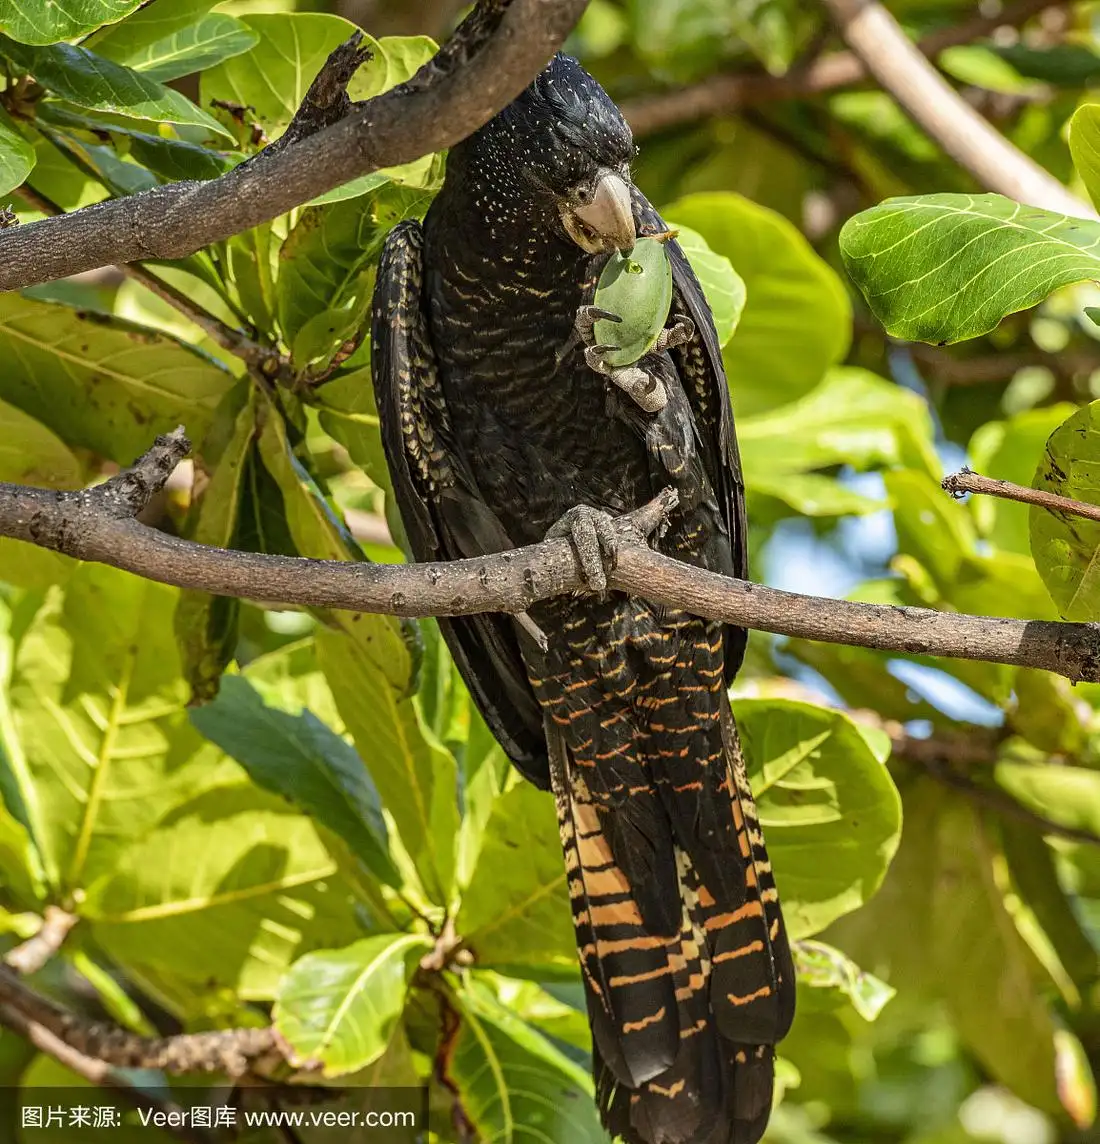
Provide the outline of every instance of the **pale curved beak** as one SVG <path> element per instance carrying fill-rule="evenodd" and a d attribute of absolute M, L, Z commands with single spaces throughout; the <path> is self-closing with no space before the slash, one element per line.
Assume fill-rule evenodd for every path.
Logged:
<path fill-rule="evenodd" d="M 594 254 L 617 250 L 628 255 L 635 245 L 636 233 L 632 210 L 630 185 L 619 174 L 609 171 L 598 178 L 592 202 L 582 206 L 573 206 L 563 210 L 562 219 L 567 233 L 582 249 Z"/>

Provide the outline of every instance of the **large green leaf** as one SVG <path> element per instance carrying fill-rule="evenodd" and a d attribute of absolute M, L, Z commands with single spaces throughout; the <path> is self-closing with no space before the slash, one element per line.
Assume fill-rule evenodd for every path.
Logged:
<path fill-rule="evenodd" d="M 840 234 L 841 251 L 848 271 L 887 333 L 900 338 L 936 343 L 959 342 L 989 332 L 1007 315 L 1034 305 L 1062 286 L 1100 277 L 1100 223 L 1022 205 L 999 195 L 933 194 L 891 199 L 848 220 Z"/>
<path fill-rule="evenodd" d="M 291 1049 L 291 1063 L 300 1067 L 319 1063 L 326 1077 L 339 1077 L 362 1069 L 379 1059 L 386 1050 L 405 1005 L 410 977 L 416 966 L 415 957 L 431 949 L 432 941 L 421 934 L 389 933 L 366 938 L 342 949 L 312 952 L 294 964 L 280 984 L 273 1015 L 274 1024 Z"/>
<path fill-rule="evenodd" d="M 30 72 L 41 85 L 78 106 L 160 123 L 202 127 L 213 133 L 233 137 L 218 122 L 180 93 L 137 72 L 82 48 L 63 43 L 35 48 L 17 44 L 9 40 L 0 40 L 0 53 L 9 57 L 17 67 Z"/>
<path fill-rule="evenodd" d="M 968 448 L 971 464 L 981 474 L 1027 486 L 1031 484 L 1047 438 L 1078 408 L 1066 402 L 1025 411 L 1006 421 L 987 421 L 972 436 Z M 1026 555 L 1030 552 L 1029 535 L 1029 511 L 1026 505 L 1000 498 L 979 496 L 970 498 L 969 507 L 979 530 L 996 548 Z"/>
<path fill-rule="evenodd" d="M 187 797 L 224 779 L 227 766 L 187 723 L 187 692 L 170 626 L 178 591 L 101 565 L 87 563 L 72 575 L 65 592 L 53 591 L 17 644 L 10 692 L 13 715 L 38 809 L 38 837 L 46 862 L 66 890 L 80 890 L 114 867 L 121 850 Z"/>
<path fill-rule="evenodd" d="M 388 854 L 386 829 L 377 792 L 361 759 L 345 741 L 308 710 L 296 716 L 267 705 L 247 680 L 235 676 L 224 679 L 217 699 L 201 708 L 191 709 L 191 721 L 203 734 L 241 764 L 257 784 L 287 799 L 323 826 L 339 835 L 357 856 L 379 879 L 395 886 L 401 882 Z"/>
<path fill-rule="evenodd" d="M 389 632 L 381 638 L 352 639 L 327 629 L 317 633 L 318 657 L 342 717 L 382 797 L 383 805 L 393 819 L 402 843 L 411 858 L 427 893 L 441 905 L 449 902 L 454 883 L 456 837 L 459 825 L 457 775 L 455 758 L 424 725 L 413 699 L 407 694 L 408 654 L 398 635 Z"/>
<path fill-rule="evenodd" d="M 70 0 L 62 5 L 52 0 L 0 0 L 0 30 L 17 40 L 27 44 L 46 45 L 62 40 L 84 35 L 101 25 L 120 20 L 140 6 L 144 0 Z"/>
<path fill-rule="evenodd" d="M 33 147 L 21 133 L 4 110 L 0 107 L 0 195 L 4 195 L 22 184 L 35 165 L 35 153 Z"/>
<path fill-rule="evenodd" d="M 241 21 L 227 14 L 215 12 L 203 15 L 194 22 L 164 33 L 156 39 L 146 39 L 145 35 L 156 25 L 134 27 L 136 21 L 132 20 L 118 26 L 116 35 L 90 45 L 98 54 L 130 68 L 155 81 L 163 83 L 197 72 L 204 71 L 251 49 L 258 41 L 258 34 Z"/>
<path fill-rule="evenodd" d="M 92 889 L 82 910 L 97 945 L 132 976 L 181 1013 L 196 1014 L 228 1002 L 235 1008 L 242 1000 L 272 1000 L 284 972 L 296 960 L 313 949 L 341 947 L 364 936 L 371 927 L 312 822 L 276 796 L 245 783 L 236 765 L 228 764 L 238 779 L 232 784 L 215 787 L 176 808 L 153 830 L 119 857 L 109 874 Z"/>
<path fill-rule="evenodd" d="M 0 481 L 59 489 L 77 489 L 83 484 L 81 468 L 75 456 L 57 436 L 39 422 L 8 403 L 0 401 Z"/>
<path fill-rule="evenodd" d="M 485 984 L 473 978 L 455 996 L 461 1019 L 458 1029 L 448 1043 L 441 1063 L 443 1080 L 454 1091 L 463 1114 L 479 1138 L 503 1144 L 544 1144 L 548 1141 L 567 1141 L 571 1144 L 606 1144 L 607 1137 L 599 1123 L 591 1096 L 592 1086 L 587 1073 L 552 1046 L 546 1039 L 501 1004 Z"/>
<path fill-rule="evenodd" d="M 691 264 L 692 268 L 699 280 L 712 313 L 720 345 L 724 346 L 734 334 L 746 302 L 746 283 L 734 269 L 728 258 L 712 250 L 703 235 L 687 226 L 669 222 L 678 231 L 676 240 Z"/>
<path fill-rule="evenodd" d="M 1092 621 L 1100 617 L 1100 523 L 1069 514 L 1033 507 L 1030 511 L 1030 542 L 1035 565 L 1054 602 L 1065 619 L 1078 621 Z M 1037 488 L 1091 504 L 1100 504 L 1100 482 L 1097 477 L 1097 462 L 1100 457 L 1100 402 L 1092 402 L 1076 411 L 1051 434 L 1032 483 Z"/>
<path fill-rule="evenodd" d="M 1100 104 L 1088 103 L 1077 109 L 1069 123 L 1068 140 L 1074 164 L 1084 183 L 1095 206 L 1100 204 Z"/>
<path fill-rule="evenodd" d="M 1070 1033 L 1057 1028 L 1044 994 L 1051 982 L 1018 931 L 1006 907 L 996 870 L 999 856 L 987 823 L 972 804 L 929 779 L 916 779 L 903 786 L 906 822 L 902 845 L 881 890 L 868 906 L 841 921 L 828 938 L 915 1003 L 943 1003 L 958 1034 L 991 1075 L 1028 1103 L 1054 1114 L 1070 1112 L 1088 1123 L 1088 1075 L 1081 1081 L 1075 1061 L 1079 1047 Z"/>
<path fill-rule="evenodd" d="M 1100 772 L 1081 767 L 1001 762 L 993 769 L 996 782 L 1023 804 L 1051 821 L 1065 826 L 1088 831 L 1100 836 Z"/>
<path fill-rule="evenodd" d="M 663 215 L 699 232 L 716 254 L 727 257 L 746 287 L 747 298 L 736 334 L 723 351 L 736 413 L 740 416 L 780 406 L 801 396 L 818 384 L 827 369 L 843 359 L 850 343 L 851 309 L 846 290 L 834 271 L 815 253 L 801 233 L 783 217 L 736 194 L 717 192 L 687 196 L 664 208 Z"/>
<path fill-rule="evenodd" d="M 320 13 L 279 13 L 264 15 L 251 15 L 243 22 L 258 38 L 251 50 L 236 56 L 203 73 L 200 86 L 202 104 L 207 107 L 214 100 L 238 104 L 250 109 L 248 115 L 261 125 L 268 139 L 276 139 L 291 121 L 310 85 L 332 51 L 358 30 L 355 25 L 339 17 Z M 374 41 L 367 37 L 364 45 L 373 47 Z"/>
<path fill-rule="evenodd" d="M 478 859 L 455 925 L 472 949 L 480 966 L 529 973 L 538 967 L 544 977 L 576 973 L 577 953 L 553 799 L 527 782 L 517 783 L 494 801 Z"/>
<path fill-rule="evenodd" d="M 147 46 L 166 40 L 198 23 L 217 4 L 219 0 L 174 0 L 168 6 L 159 1 L 154 3 L 145 4 L 127 19 L 101 28 L 84 40 L 83 45 L 97 53 L 118 63 L 129 65 L 132 58 L 139 57 Z"/>
<path fill-rule="evenodd" d="M 121 464 L 128 464 L 149 447 L 155 434 L 167 432 L 182 423 L 197 440 L 205 433 L 218 402 L 234 381 L 225 369 L 169 336 L 91 311 L 76 310 L 10 293 L 0 296 L 0 350 L 7 364 L 0 376 L 0 397 L 46 425 L 68 445 L 87 447 Z"/>
<path fill-rule="evenodd" d="M 793 701 L 777 700 L 742 700 L 733 704 L 748 771 L 780 894 L 787 926 L 792 939 L 809 936 L 866 902 L 880 885 L 898 844 L 901 830 L 901 802 L 890 776 L 853 723 L 840 712 Z"/>

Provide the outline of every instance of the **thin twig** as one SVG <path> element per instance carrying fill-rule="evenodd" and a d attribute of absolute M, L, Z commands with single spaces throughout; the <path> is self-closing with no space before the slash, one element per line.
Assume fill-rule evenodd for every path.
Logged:
<path fill-rule="evenodd" d="M 411 81 L 352 108 L 344 118 L 293 145 L 261 155 L 207 182 L 179 181 L 0 232 L 0 290 L 16 289 L 110 265 L 150 259 L 177 259 L 264 222 L 356 178 L 382 168 L 404 164 L 449 147 L 467 137 L 517 96 L 544 66 L 583 13 L 588 0 L 482 0 L 436 57 L 425 64 Z"/>
<path fill-rule="evenodd" d="M 224 323 L 182 293 L 159 278 L 143 265 L 137 262 L 115 266 L 119 272 L 146 287 L 200 329 L 218 345 L 271 379 L 287 372 L 287 362 L 275 349 L 254 341 L 243 332 Z M 51 217 L 65 214 L 62 208 L 26 183 L 14 191 L 29 205 Z"/>
<path fill-rule="evenodd" d="M 823 0 L 850 48 L 879 83 L 938 145 L 985 188 L 1023 203 L 1077 217 L 1097 218 L 1095 211 L 998 132 L 957 93 L 908 38 L 892 15 L 876 0 Z"/>
<path fill-rule="evenodd" d="M 761 74 L 716 75 L 688 88 L 626 101 L 620 106 L 637 138 L 706 117 L 733 113 L 747 106 L 809 98 L 824 92 L 861 83 L 870 77 L 867 68 L 855 52 L 845 51 L 822 56 L 805 67 L 780 76 Z M 917 42 L 917 50 L 926 57 L 934 57 L 947 48 L 966 44 L 986 36 L 999 27 L 1019 25 L 1045 8 L 1056 6 L 1048 0 L 1020 0 L 996 16 L 975 18 L 962 24 L 934 32 Z"/>
<path fill-rule="evenodd" d="M 39 971 L 57 954 L 73 927 L 77 924 L 78 917 L 58 907 L 50 905 L 46 907 L 41 928 L 31 937 L 8 952 L 3 959 L 4 963 L 20 975 L 29 975 Z"/>
<path fill-rule="evenodd" d="M 983 476 L 965 467 L 959 471 L 944 477 L 941 483 L 944 490 L 957 498 L 969 493 L 980 494 L 1042 507 L 1050 511 L 1073 515 L 1100 523 L 1100 506 L 1002 480 Z"/>
<path fill-rule="evenodd" d="M 540 600 L 587 589 L 569 541 L 558 539 L 473 559 L 411 565 L 381 565 L 269 555 L 207 546 L 162 533 L 133 519 L 191 447 L 180 429 L 158 441 L 131 469 L 90 490 L 64 492 L 0 483 L 0 534 L 79 558 L 104 563 L 164 583 L 253 600 L 406 616 L 464 615 L 485 612 L 518 613 Z M 915 654 L 946 656 L 1041 668 L 1075 680 L 1100 681 L 1100 625 L 1012 620 L 822 598 L 786 592 L 706 571 L 652 551 L 642 540 L 625 535 L 607 583 L 614 590 L 731 624 L 796 637 Z M 626 518 L 647 536 L 671 506 L 659 498 Z"/>

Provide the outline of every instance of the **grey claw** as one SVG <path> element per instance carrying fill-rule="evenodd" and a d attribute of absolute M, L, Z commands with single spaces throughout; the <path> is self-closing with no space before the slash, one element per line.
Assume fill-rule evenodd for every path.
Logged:
<path fill-rule="evenodd" d="M 574 325 L 576 332 L 580 337 L 583 344 L 590 347 L 594 344 L 593 327 L 596 322 L 602 320 L 618 323 L 622 321 L 621 316 L 592 305 L 583 305 L 577 309 Z"/>
<path fill-rule="evenodd" d="M 608 345 L 589 345 L 585 351 L 585 360 L 590 369 L 608 377 L 611 373 L 611 369 L 603 359 L 604 354 L 615 347 Z"/>
<path fill-rule="evenodd" d="M 695 337 L 695 324 L 688 316 L 677 314 L 673 325 L 662 330 L 655 347 L 656 350 L 663 350 L 687 343 Z"/>

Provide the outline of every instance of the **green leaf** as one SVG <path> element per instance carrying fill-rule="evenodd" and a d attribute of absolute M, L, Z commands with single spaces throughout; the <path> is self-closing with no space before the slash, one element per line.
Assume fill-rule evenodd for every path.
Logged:
<path fill-rule="evenodd" d="M 215 12 L 202 16 L 196 21 L 150 41 L 136 42 L 121 34 L 90 45 L 96 52 L 117 63 L 128 67 L 159 83 L 166 83 L 177 78 L 212 68 L 224 61 L 248 51 L 258 43 L 258 34 L 242 21 L 227 14 Z M 128 21 L 119 28 L 120 33 L 129 28 L 133 21 Z"/>
<path fill-rule="evenodd" d="M 723 192 L 690 195 L 667 206 L 661 214 L 700 233 L 714 252 L 727 258 L 743 281 L 747 296 L 737 332 L 722 352 L 738 417 L 785 405 L 818 385 L 827 369 L 841 361 L 847 353 L 851 334 L 851 309 L 846 290 L 834 271 L 815 253 L 801 233 L 783 217 L 740 196 Z"/>
<path fill-rule="evenodd" d="M 84 46 L 118 63 L 129 64 L 131 57 L 140 55 L 145 47 L 169 38 L 197 23 L 217 4 L 219 0 L 174 0 L 169 6 L 159 2 L 144 5 L 127 19 L 101 28 L 82 42 Z"/>
<path fill-rule="evenodd" d="M 202 734 L 239 762 L 258 785 L 283 797 L 343 839 L 358 858 L 382 881 L 396 887 L 401 882 L 388 853 L 387 833 L 378 794 L 361 759 L 347 743 L 308 710 L 295 716 L 268 706 L 247 680 L 233 676 L 224 679 L 217 699 L 203 707 L 191 709 L 191 721 Z"/>
<path fill-rule="evenodd" d="M 410 978 L 415 969 L 414 956 L 431 949 L 432 942 L 421 934 L 389 933 L 361 940 L 343 949 L 312 952 L 294 964 L 280 984 L 273 1015 L 275 1027 L 291 1048 L 290 1062 L 297 1067 L 321 1067 L 325 1077 L 345 1076 L 369 1065 L 380 1058 L 386 1050 L 405 1005 Z"/>
<path fill-rule="evenodd" d="M 901 802 L 890 776 L 851 721 L 840 712 L 794 701 L 760 699 L 734 702 L 734 710 L 760 819 L 780 893 L 787 928 L 792 938 L 811 936 L 837 918 L 865 903 L 880 885 L 897 847 L 901 829 Z"/>
<path fill-rule="evenodd" d="M 248 469 L 247 461 L 257 429 L 257 403 L 254 384 L 248 380 L 240 382 L 227 396 L 195 458 L 195 465 L 208 478 L 201 491 L 193 494 L 186 524 L 186 537 L 200 544 L 229 548 L 235 547 Z M 192 702 L 204 702 L 216 695 L 221 675 L 236 651 L 240 602 L 236 599 L 193 590 L 182 591 L 175 615 L 175 629 L 183 657 L 185 673 L 192 690 Z"/>
<path fill-rule="evenodd" d="M 699 232 L 672 220 L 666 219 L 677 232 L 676 241 L 688 259 L 701 285 L 713 316 L 720 346 L 725 346 L 736 330 L 746 302 L 746 283 L 734 269 L 728 258 L 711 250 L 706 240 Z"/>
<path fill-rule="evenodd" d="M 0 0 L 0 31 L 25 44 L 47 45 L 63 40 L 82 36 L 102 25 L 120 20 L 140 6 L 143 0 L 75 0 L 61 5 L 52 0 Z"/>
<path fill-rule="evenodd" d="M 970 462 L 976 470 L 984 475 L 1026 486 L 1031 484 L 1047 439 L 1078 407 L 1066 401 L 1020 413 L 1006 421 L 987 421 L 972 436 L 968 448 Z M 970 497 L 968 505 L 980 533 L 997 548 L 1026 555 L 1030 553 L 1029 532 L 1029 508 L 1025 505 L 995 497 Z"/>
<path fill-rule="evenodd" d="M 98 947 L 178 1012 L 197 1015 L 229 1000 L 235 1014 L 241 1001 L 273 999 L 284 973 L 294 961 L 314 949 L 342 947 L 364 936 L 371 928 L 312 822 L 277 797 L 246 783 L 236 765 L 225 761 L 237 781 L 212 788 L 175 808 L 151 831 L 119 857 L 108 874 L 91 889 L 82 910 Z"/>
<path fill-rule="evenodd" d="M 840 234 L 841 251 L 847 270 L 888 333 L 899 338 L 936 343 L 958 342 L 989 332 L 1007 315 L 1031 307 L 1060 287 L 1100 277 L 1100 223 L 1026 206 L 998 195 L 934 194 L 888 200 L 847 220 Z"/>
<path fill-rule="evenodd" d="M 606 1144 L 607 1137 L 597 1119 L 589 1075 L 549 1044 L 547 1040 L 504 1007 L 481 981 L 471 980 L 454 997 L 462 1019 L 442 1061 L 442 1078 L 456 1094 L 460 1108 L 478 1138 L 505 1144 L 537 1144 L 548 1141 L 567 1141 L 571 1144 Z"/>
<path fill-rule="evenodd" d="M 808 987 L 814 995 L 812 1004 L 822 1004 L 816 995 L 820 992 L 828 996 L 832 1005 L 849 1003 L 864 1020 L 874 1021 L 897 991 L 873 975 L 862 970 L 839 950 L 822 942 L 803 940 L 794 943 L 792 948 L 799 985 Z"/>
<path fill-rule="evenodd" d="M 926 400 L 864 369 L 841 367 L 830 370 L 822 382 L 801 399 L 770 412 L 738 418 L 738 438 L 749 489 L 757 476 L 805 472 L 845 465 L 861 470 L 898 466 L 921 470 L 937 480 L 942 469 L 934 448 L 934 431 Z"/>
<path fill-rule="evenodd" d="M 195 439 L 201 439 L 221 398 L 233 383 L 233 377 L 216 363 L 169 336 L 100 314 L 42 302 L 11 293 L 0 296 L 0 351 L 8 364 L 0 376 L 0 397 L 42 423 L 69 445 L 89 448 L 125 466 L 148 448 L 155 434 L 169 432 L 182 422 Z"/>
<path fill-rule="evenodd" d="M 1100 772 L 1081 767 L 1001 762 L 994 767 L 994 781 L 1022 804 L 1049 820 L 1064 826 L 1088 831 L 1100 836 Z"/>
<path fill-rule="evenodd" d="M 552 796 L 525 782 L 516 783 L 494 801 L 475 870 L 464 895 L 456 926 L 475 953 L 478 965 L 503 971 L 531 972 L 537 966 L 545 977 L 575 974 L 577 963 L 576 945 L 566 885 L 566 875 Z"/>
<path fill-rule="evenodd" d="M 262 127 L 269 141 L 277 138 L 289 124 L 311 84 L 332 51 L 358 30 L 355 25 L 339 17 L 318 13 L 279 13 L 266 15 L 251 15 L 243 22 L 258 39 L 250 50 L 227 60 L 202 74 L 200 82 L 201 104 L 208 107 L 215 100 L 238 104 L 251 109 L 249 113 Z M 375 41 L 365 36 L 364 46 L 374 47 Z M 358 96 L 349 88 L 353 98 Z"/>
<path fill-rule="evenodd" d="M 1060 613 L 1066 620 L 1091 621 L 1100 618 L 1100 562 L 1096 558 L 1100 543 L 1100 523 L 1032 506 L 1030 513 L 1030 543 L 1036 568 Z M 1092 402 L 1076 411 L 1051 434 L 1032 483 L 1037 488 L 1062 496 L 1100 505 L 1100 485 L 1097 480 L 1096 463 L 1100 453 L 1100 402 Z"/>
<path fill-rule="evenodd" d="M 448 904 L 454 883 L 456 838 L 459 823 L 456 763 L 452 754 L 428 731 L 407 691 L 410 671 L 409 654 L 399 635 L 391 628 L 374 637 L 351 640 L 327 629 L 317 633 L 318 657 L 342 717 L 382 797 L 383 805 L 393 819 L 402 843 L 411 858 L 427 893 L 439 904 Z M 366 616 L 354 617 L 366 623 Z"/>
<path fill-rule="evenodd" d="M 22 184 L 35 165 L 36 157 L 32 146 L 22 134 L 4 110 L 0 107 L 0 195 L 4 195 Z"/>
<path fill-rule="evenodd" d="M 272 228 L 269 222 L 232 237 L 226 244 L 226 259 L 229 281 L 235 291 L 238 305 L 259 330 L 273 330 L 275 302 L 274 271 L 272 261 Z"/>
<path fill-rule="evenodd" d="M 1100 104 L 1087 103 L 1078 108 L 1070 120 L 1068 131 L 1068 140 L 1074 164 L 1095 206 L 1100 204 Z"/>
<path fill-rule="evenodd" d="M 50 488 L 70 490 L 80 488 L 84 482 L 81 468 L 75 456 L 57 436 L 39 422 L 14 406 L 0 400 L 0 481 Z"/>
<path fill-rule="evenodd" d="M 314 360 L 328 361 L 345 340 L 364 326 L 373 288 L 377 258 L 387 232 L 402 219 L 422 215 L 430 200 L 426 193 L 385 186 L 374 193 L 327 206 L 306 208 L 280 250 L 280 269 L 274 292 L 279 322 L 299 373 Z M 302 337 L 312 325 L 313 331 L 309 345 L 302 344 Z"/>
<path fill-rule="evenodd" d="M 39 809 L 40 827 L 36 832 L 46 860 L 64 890 L 79 891 L 114 866 L 122 850 L 186 797 L 219 781 L 216 753 L 187 725 L 187 692 L 170 626 L 178 591 L 101 565 L 85 563 L 72 574 L 64 594 L 54 589 L 17 644 L 10 693 L 11 708 Z"/>
<path fill-rule="evenodd" d="M 384 489 L 390 489 L 390 476 L 382 446 L 379 421 L 369 366 L 337 376 L 314 390 L 314 399 L 320 411 L 320 422 L 325 431 L 346 448 L 353 463 L 363 470 L 375 484 Z"/>
<path fill-rule="evenodd" d="M 0 53 L 9 57 L 17 67 L 29 71 L 42 86 L 79 106 L 154 122 L 202 127 L 211 132 L 231 138 L 231 134 L 214 119 L 181 94 L 135 71 L 98 56 L 86 49 L 63 43 L 33 48 L 0 39 Z"/>
<path fill-rule="evenodd" d="M 851 915 L 830 931 L 829 939 L 912 1001 L 927 1007 L 942 1002 L 960 1037 L 985 1069 L 1027 1103 L 1056 1115 L 1067 1109 L 1080 1117 L 1082 1086 L 1060 1084 L 1074 1056 L 1072 1035 L 1057 1029 L 1044 994 L 1051 982 L 1016 928 L 997 878 L 999 856 L 986 822 L 974 805 L 929 779 L 917 778 L 904 785 L 906 825 L 900 849 L 881 890 L 865 908 Z"/>

